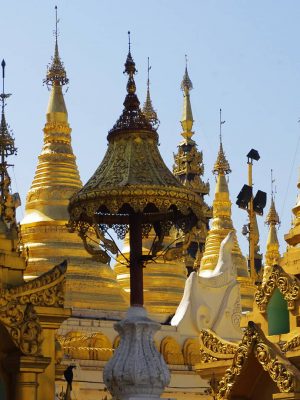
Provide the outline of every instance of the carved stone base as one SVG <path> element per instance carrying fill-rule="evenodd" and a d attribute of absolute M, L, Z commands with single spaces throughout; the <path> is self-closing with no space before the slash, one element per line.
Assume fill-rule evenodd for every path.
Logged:
<path fill-rule="evenodd" d="M 167 366 L 162 356 L 156 348 L 153 339 L 153 334 L 160 329 L 160 324 L 151 320 L 147 316 L 146 310 L 142 307 L 130 307 L 125 318 L 125 319 L 115 324 L 115 328 L 121 336 L 120 345 L 116 350 L 114 355 L 106 365 L 104 371 L 104 381 L 108 389 L 114 397 L 123 400 L 136 399 L 152 399 L 159 398 L 165 387 L 170 382 L 170 374 Z"/>

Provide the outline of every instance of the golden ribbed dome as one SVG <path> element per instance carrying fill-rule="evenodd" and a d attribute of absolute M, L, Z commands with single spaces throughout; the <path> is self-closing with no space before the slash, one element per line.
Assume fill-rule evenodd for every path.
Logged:
<path fill-rule="evenodd" d="M 68 266 L 66 285 L 66 307 L 79 308 L 115 311 L 126 309 L 127 303 L 122 290 L 117 283 L 113 270 L 106 264 L 102 264 L 92 259 L 85 249 L 81 239 L 76 235 L 69 232 L 66 225 L 69 219 L 68 206 L 70 197 L 82 187 L 76 162 L 71 145 L 71 129 L 69 125 L 67 111 L 62 90 L 64 85 L 68 82 L 66 73 L 58 52 L 57 37 L 56 39 L 54 56 L 49 68 L 44 82 L 51 87 L 50 97 L 47 112 L 47 119 L 44 129 L 44 143 L 42 151 L 39 157 L 35 175 L 30 189 L 28 193 L 25 209 L 25 216 L 21 224 L 22 237 L 28 260 L 26 272 L 27 276 L 37 276 L 47 271 L 55 265 L 67 258 Z"/>

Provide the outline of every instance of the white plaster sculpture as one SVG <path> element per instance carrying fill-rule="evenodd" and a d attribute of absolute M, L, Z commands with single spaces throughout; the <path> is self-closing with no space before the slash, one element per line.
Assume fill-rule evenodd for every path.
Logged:
<path fill-rule="evenodd" d="M 121 337 L 120 343 L 113 356 L 104 367 L 104 381 L 106 386 L 113 396 L 113 397 L 122 400 L 137 399 L 158 399 L 170 381 L 170 374 L 167 366 L 162 356 L 156 348 L 153 339 L 153 334 L 160 329 L 160 324 L 151 320 L 147 316 L 146 310 L 142 307 L 130 307 L 128 311 L 125 319 L 115 324 L 115 328 L 119 333 Z"/>
<path fill-rule="evenodd" d="M 240 328 L 241 307 L 239 283 L 237 281 L 237 273 L 232 260 L 232 250 L 234 243 L 234 233 L 232 230 L 221 243 L 218 262 L 214 270 L 208 270 L 200 271 L 199 275 L 195 272 L 191 273 L 186 282 L 183 297 L 175 314 L 171 321 L 171 326 L 176 326 L 179 332 L 184 335 L 193 335 L 198 336 L 201 329 L 210 329 L 222 338 L 231 341 L 239 340 L 242 336 L 242 332 Z"/>

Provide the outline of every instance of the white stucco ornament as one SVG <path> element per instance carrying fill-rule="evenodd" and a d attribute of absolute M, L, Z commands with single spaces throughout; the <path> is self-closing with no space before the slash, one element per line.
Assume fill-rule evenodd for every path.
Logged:
<path fill-rule="evenodd" d="M 120 343 L 113 356 L 106 365 L 104 369 L 104 381 L 106 386 L 114 397 L 122 400 L 137 399 L 152 399 L 159 398 L 170 380 L 170 374 L 167 366 L 162 356 L 158 351 L 155 346 L 153 338 L 154 333 L 160 329 L 160 324 L 151 320 L 147 316 L 146 310 L 142 307 L 130 307 L 124 320 L 115 324 L 115 328 L 119 333 L 121 338 Z"/>
<path fill-rule="evenodd" d="M 237 272 L 232 260 L 232 249 L 234 245 L 234 233 L 232 230 L 221 243 L 218 262 L 214 270 L 208 270 L 200 271 L 199 276 L 195 271 L 190 275 L 186 282 L 183 297 L 171 322 L 171 326 L 176 326 L 179 332 L 184 335 L 193 335 L 198 336 L 201 329 L 211 329 L 218 335 L 224 339 L 234 341 L 239 340 L 242 336 L 242 332 L 240 328 L 241 308 L 241 304 L 239 284 L 237 280 Z"/>

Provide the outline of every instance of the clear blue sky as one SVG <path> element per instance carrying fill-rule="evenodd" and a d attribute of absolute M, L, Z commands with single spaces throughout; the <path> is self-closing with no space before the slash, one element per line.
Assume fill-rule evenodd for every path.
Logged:
<path fill-rule="evenodd" d="M 299 39 L 300 4 L 297 0 L 207 1 L 200 0 L 180 1 L 176 0 L 136 1 L 63 0 L 59 1 L 1 1 L 0 12 L 1 34 L 0 59 L 5 58 L 7 65 L 6 89 L 14 95 L 9 99 L 6 116 L 14 132 L 19 153 L 14 161 L 17 184 L 24 206 L 26 193 L 30 186 L 42 145 L 45 112 L 49 94 L 42 81 L 54 49 L 54 5 L 58 4 L 59 18 L 59 49 L 70 79 L 70 87 L 65 97 L 73 136 L 73 147 L 83 182 L 87 180 L 99 164 L 106 149 L 106 135 L 120 114 L 125 93 L 126 78 L 122 74 L 127 51 L 127 30 L 132 31 L 132 53 L 139 72 L 136 78 L 137 88 L 141 103 L 145 98 L 147 59 L 149 55 L 151 64 L 151 95 L 160 119 L 160 150 L 168 166 L 172 167 L 173 155 L 180 140 L 180 123 L 182 100 L 180 85 L 185 66 L 184 55 L 188 55 L 190 76 L 194 85 L 191 98 L 195 123 L 195 139 L 203 152 L 205 165 L 205 178 L 211 181 L 211 195 L 207 203 L 213 202 L 214 178 L 211 173 L 218 149 L 218 123 L 220 106 L 226 123 L 223 130 L 224 148 L 233 171 L 230 177 L 230 191 L 233 204 L 240 189 L 247 179 L 246 153 L 253 147 L 259 151 L 261 159 L 254 167 L 254 188 L 270 192 L 270 171 L 273 167 L 277 187 L 276 204 L 282 220 L 279 236 L 284 251 L 283 235 L 290 229 L 291 209 L 296 203 L 299 154 L 296 149 L 300 131 L 298 120 L 300 116 L 300 58 Z M 239 233 L 246 220 L 246 213 L 233 206 L 234 225 Z M 267 229 L 260 217 L 261 248 L 264 252 Z M 248 248 L 245 238 L 239 234 L 239 240 L 244 252 Z"/>

